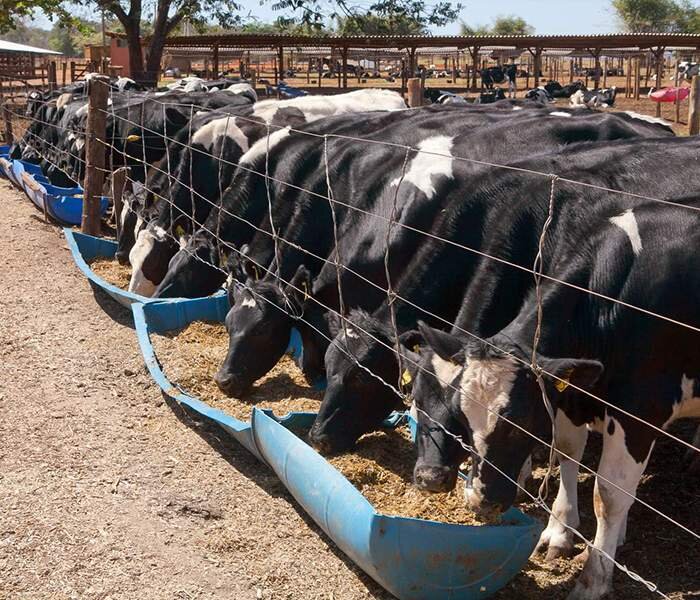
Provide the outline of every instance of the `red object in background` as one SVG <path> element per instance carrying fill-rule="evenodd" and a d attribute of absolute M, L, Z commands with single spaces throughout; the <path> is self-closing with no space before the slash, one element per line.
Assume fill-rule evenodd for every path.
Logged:
<path fill-rule="evenodd" d="M 681 101 L 687 98 L 690 93 L 690 88 L 685 87 L 681 88 L 671 87 L 669 88 L 664 88 L 651 93 L 649 98 L 653 101 L 658 102 L 664 102 L 668 103 L 675 102 L 678 94 Z"/>

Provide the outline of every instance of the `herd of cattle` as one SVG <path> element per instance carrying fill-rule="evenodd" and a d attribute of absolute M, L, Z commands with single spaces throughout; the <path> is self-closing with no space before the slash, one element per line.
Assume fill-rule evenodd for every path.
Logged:
<path fill-rule="evenodd" d="M 458 469 L 469 454 L 452 433 L 476 449 L 467 501 L 484 516 L 503 512 L 515 502 L 518 475 L 539 440 L 551 439 L 553 430 L 538 376 L 553 407 L 561 484 L 539 547 L 550 559 L 572 553 L 579 520 L 576 489 L 579 465 L 590 428 L 604 436 L 594 500 L 598 524 L 595 540 L 570 598 L 600 598 L 611 589 L 615 548 L 624 541 L 627 515 L 656 439 L 675 419 L 700 419 L 700 263 L 700 138 L 677 138 L 664 122 L 637 114 L 558 107 L 530 100 L 505 100 L 489 105 L 440 105 L 407 109 L 400 95 L 386 90 L 364 90 L 336 95 L 258 101 L 249 85 L 220 82 L 205 89 L 151 92 L 113 87 L 108 113 L 108 165 L 127 168 L 129 185 L 119 223 L 119 261 L 132 266 L 131 291 L 160 298 L 205 296 L 226 285 L 232 306 L 225 322 L 231 338 L 228 353 L 214 380 L 226 394 L 241 395 L 274 366 L 287 349 L 292 329 L 299 331 L 303 348 L 299 363 L 309 381 L 326 380 L 325 394 L 308 440 L 323 453 L 346 451 L 365 433 L 379 429 L 390 412 L 405 407 L 396 387 L 409 392 L 419 427 L 415 485 L 436 493 L 455 488 Z M 37 97 L 28 109 L 34 121 L 12 154 L 40 163 L 51 180 L 82 178 L 86 103 L 81 87 Z M 544 276 L 536 289 L 532 268 L 541 251 Z"/>

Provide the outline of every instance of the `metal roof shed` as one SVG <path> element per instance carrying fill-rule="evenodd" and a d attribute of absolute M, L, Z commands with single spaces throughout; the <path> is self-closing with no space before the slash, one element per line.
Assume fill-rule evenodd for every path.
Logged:
<path fill-rule="evenodd" d="M 36 58 L 40 56 L 53 55 L 61 55 L 62 53 L 23 44 L 0 40 L 0 76 L 15 79 L 32 79 L 36 77 Z"/>

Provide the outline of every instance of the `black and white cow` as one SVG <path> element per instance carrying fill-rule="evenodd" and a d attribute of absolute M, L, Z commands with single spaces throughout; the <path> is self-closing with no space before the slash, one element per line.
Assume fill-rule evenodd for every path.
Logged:
<path fill-rule="evenodd" d="M 590 91 L 578 89 L 570 98 L 570 105 L 573 107 L 587 106 L 593 108 L 599 107 L 604 108 L 608 108 L 613 106 L 616 98 L 616 86 L 600 90 L 594 90 Z"/>
<path fill-rule="evenodd" d="M 681 61 L 678 65 L 677 69 L 680 76 L 685 79 L 689 80 L 693 77 L 700 74 L 700 64 L 695 62 L 687 61 Z"/>
<path fill-rule="evenodd" d="M 244 178 L 251 168 L 244 166 L 263 157 L 268 147 L 267 136 L 269 123 L 270 139 L 270 149 L 289 135 L 291 129 L 334 115 L 349 114 L 365 110 L 376 111 L 395 111 L 405 108 L 405 103 L 398 93 L 385 90 L 360 90 L 334 96 L 307 96 L 280 101 L 269 100 L 255 103 L 251 117 L 257 121 L 251 125 L 250 120 L 237 119 L 233 124 L 229 121 L 228 128 L 246 128 L 245 139 L 246 150 L 237 161 L 230 157 L 225 158 L 228 162 L 241 164 L 243 168 L 231 171 L 231 179 L 237 171 Z M 153 281 L 144 276 L 136 275 L 141 265 L 135 265 L 133 261 L 132 283 L 135 279 L 143 284 L 130 286 L 132 290 L 146 295 L 153 292 L 154 285 L 161 284 L 158 294 L 166 297 L 178 290 L 177 295 L 205 295 L 216 289 L 224 280 L 219 276 L 214 277 L 213 288 L 202 291 L 198 286 L 190 290 L 186 286 L 174 285 L 174 280 L 178 278 L 178 268 L 175 264 L 168 281 L 162 278 Z M 233 190 L 222 210 L 229 211 L 238 201 Z M 150 267 L 149 271 L 154 274 L 162 273 L 162 260 L 157 267 Z M 219 228 L 217 210 L 216 221 L 206 227 Z M 212 162 L 215 169 L 220 169 L 217 155 Z M 145 252 L 142 261 L 146 262 L 149 252 Z M 226 128 L 224 123 L 219 134 L 221 136 Z M 212 275 L 218 271 L 209 271 Z"/>
<path fill-rule="evenodd" d="M 547 103 L 552 103 L 555 101 L 553 97 L 550 92 L 543 87 L 539 87 L 534 89 L 529 90 L 525 95 L 525 99 L 530 100 L 544 104 Z"/>
<path fill-rule="evenodd" d="M 558 81 L 549 81 L 542 87 L 554 98 L 570 98 L 575 93 L 580 90 L 585 92 L 587 89 L 584 83 L 580 81 L 573 82 L 563 86 Z"/>
<path fill-rule="evenodd" d="M 618 195 L 595 193 L 598 205 L 568 216 L 565 234 L 552 241 L 556 248 L 548 265 L 547 275 L 608 297 L 598 297 L 548 279 L 542 289 L 544 321 L 536 356 L 556 418 L 556 446 L 561 470 L 561 482 L 550 521 L 540 540 L 540 549 L 547 549 L 549 558 L 572 553 L 573 529 L 579 526 L 576 486 L 578 469 L 590 427 L 603 435 L 603 444 L 594 493 L 594 507 L 598 523 L 593 550 L 584 554 L 585 566 L 569 599 L 599 599 L 611 591 L 614 566 L 610 559 L 625 539 L 627 515 L 659 431 L 680 418 L 700 418 L 700 347 L 695 329 L 700 325 L 696 309 L 700 296 L 700 272 L 692 249 L 700 241 L 698 212 L 687 207 L 619 200 Z M 451 400 L 451 410 L 460 417 L 450 430 L 472 440 L 478 455 L 473 486 L 466 491 L 471 508 L 487 516 L 501 513 L 513 504 L 517 487 L 512 482 L 537 442 L 532 436 L 550 439 L 552 425 L 530 360 L 538 313 L 535 293 L 530 292 L 512 323 L 483 342 L 423 327 L 422 334 L 434 352 L 433 363 L 443 382 L 457 389 Z M 684 327 L 657 315 L 689 325 Z M 423 399 L 416 398 L 416 406 L 424 406 Z"/>
<path fill-rule="evenodd" d="M 388 213 L 396 195 L 405 157 L 391 146 L 358 143 L 355 139 L 337 138 L 346 132 L 370 141 L 381 140 L 420 148 L 429 154 L 416 153 L 410 162 L 399 200 L 402 207 L 399 219 L 400 223 L 427 226 L 448 197 L 437 182 L 430 183 L 430 176 L 452 172 L 451 149 L 454 139 L 466 145 L 468 135 L 474 134 L 489 124 L 523 120 L 527 115 L 502 111 L 446 109 L 437 106 L 410 113 L 366 116 L 358 123 L 353 119 L 328 119 L 304 131 L 332 133 L 328 148 L 329 164 L 336 198 L 344 198 L 335 209 L 340 251 L 345 266 L 359 277 L 350 274 L 343 283 L 345 300 L 352 306 L 360 302 L 370 308 L 385 297 L 361 278 L 366 277 L 380 286 L 386 286 L 383 264 L 384 225 L 364 212 Z M 308 378 L 314 380 L 323 374 L 323 355 L 326 348 L 317 339 L 330 325 L 315 303 L 338 308 L 339 304 L 335 268 L 313 257 L 328 257 L 333 241 L 332 218 L 328 205 L 313 197 L 309 201 L 299 187 L 324 195 L 327 188 L 325 170 L 317 167 L 323 161 L 324 139 L 311 137 L 304 140 L 291 139 L 276 148 L 273 175 L 278 180 L 277 168 L 283 173 L 293 164 L 292 185 L 275 192 L 276 203 L 282 207 L 274 214 L 284 240 L 275 274 L 257 277 L 249 270 L 245 289 L 237 290 L 227 323 L 231 335 L 228 355 L 216 378 L 221 388 L 234 395 L 242 393 L 276 364 L 286 349 L 292 326 L 298 328 L 305 343 L 300 365 Z M 392 237 L 390 270 L 395 278 L 423 240 L 422 236 L 400 229 Z M 263 270 L 275 257 L 268 229 L 257 234 L 246 250 L 246 258 Z M 291 297 L 296 307 L 295 314 L 305 314 L 305 319 L 297 323 L 293 315 L 275 307 L 284 307 Z M 279 287 L 277 278 L 278 273 L 283 282 L 298 281 L 295 285 Z M 314 318 L 320 316 L 313 327 L 302 322 Z M 355 193 L 347 197 L 341 192 L 352 187 Z M 284 211 L 292 207 L 295 212 L 287 217 Z M 452 188 L 452 177 L 443 182 Z"/>
<path fill-rule="evenodd" d="M 482 89 L 493 90 L 494 88 L 494 84 L 508 83 L 508 77 L 504 68 L 500 66 L 495 66 L 482 69 L 480 73 L 482 85 Z"/>
<path fill-rule="evenodd" d="M 525 457 L 521 452 L 533 440 L 484 409 L 483 404 L 545 439 L 548 435 L 549 417 L 541 420 L 543 405 L 532 373 L 502 354 L 493 353 L 486 344 L 471 344 L 463 329 L 530 362 L 533 300 L 531 275 L 485 259 L 468 289 L 452 335 L 423 326 L 422 333 L 432 350 L 423 353 L 413 390 L 420 428 L 416 483 L 425 490 L 442 491 L 454 485 L 457 467 L 467 453 L 433 424 L 433 419 L 467 440 L 472 439 L 484 457 L 514 479 Z M 564 185 L 555 203 L 561 208 L 548 232 L 545 260 L 548 275 L 663 314 L 673 313 L 677 285 L 669 280 L 694 270 L 680 247 L 669 249 L 670 255 L 658 251 L 653 241 L 681 240 L 689 247 L 692 228 L 686 217 L 698 213 L 681 206 L 659 212 L 657 202 L 640 207 L 623 196 Z M 571 288 L 548 282 L 543 291 L 547 319 L 539 349 L 544 356 L 537 361 L 543 368 L 580 387 L 595 383 L 594 391 L 618 407 L 625 408 L 660 426 L 666 426 L 686 408 L 671 409 L 675 395 L 670 371 L 649 354 L 648 348 L 667 349 L 668 342 L 642 343 L 642 336 L 670 335 L 667 323 L 604 300 L 587 296 L 576 297 Z M 675 186 L 672 176 L 658 184 L 653 165 L 664 156 L 683 161 L 697 150 L 697 142 L 644 140 L 634 144 L 616 144 L 600 151 L 595 163 L 577 158 L 582 168 L 596 173 L 607 185 L 667 199 L 695 203 L 700 190 L 700 178 Z M 624 435 L 637 453 L 637 467 L 625 464 L 624 472 L 642 473 L 654 433 L 592 399 L 574 393 L 561 382 L 558 388 L 548 381 L 549 396 L 557 408 L 557 446 L 576 461 L 580 460 L 586 437 L 585 424 L 602 425 L 605 439 L 618 450 Z M 577 528 L 576 473 L 579 466 L 561 456 L 561 489 L 553 507 L 555 516 L 541 537 L 540 549 L 548 550 L 549 559 L 573 552 L 572 534 L 559 521 Z M 515 496 L 515 487 L 485 462 L 471 496 L 487 510 L 489 502 L 505 508 Z M 610 585 L 611 565 L 594 552 L 573 598 L 599 598 Z M 614 555 L 618 529 L 606 538 L 605 514 L 615 514 L 618 504 L 599 512 L 599 529 L 595 545 Z M 518 193 L 535 194 L 548 188 L 547 182 L 511 186 Z M 692 300 L 684 293 L 676 317 L 689 323 Z M 530 268 L 533 249 L 525 259 L 513 254 L 500 257 Z M 604 458 L 613 456 L 604 450 L 600 474 L 610 480 Z M 619 393 L 625 386 L 632 396 L 618 404 Z M 616 527 L 623 526 L 626 508 L 616 515 Z M 505 229 L 504 242 L 517 234 L 514 229 Z M 607 485 L 600 497 L 614 500 Z M 530 231 L 531 246 L 542 230 Z M 689 234 L 671 233 L 676 225 Z M 507 449 L 498 439 L 507 434 Z M 661 291 L 648 287 L 660 283 Z M 634 350 L 641 343 L 647 350 Z M 633 359 L 643 355 L 643 364 Z"/>
<path fill-rule="evenodd" d="M 468 103 L 467 99 L 454 93 L 445 90 L 426 88 L 424 91 L 424 98 L 428 99 L 431 103 L 438 104 L 466 104 Z"/>
<path fill-rule="evenodd" d="M 535 228 L 513 231 L 505 238 L 499 233 L 515 215 L 507 214 L 522 179 L 519 175 L 489 172 L 466 181 L 460 201 L 450 205 L 430 233 L 449 242 L 432 239 L 425 243 L 394 285 L 394 289 L 401 298 L 394 302 L 399 333 L 413 339 L 408 333 L 420 317 L 437 326 L 453 320 L 458 310 L 454 301 L 454 295 L 460 296 L 475 271 L 478 256 L 455 246 L 451 242 L 489 253 L 503 254 L 503 247 L 517 254 L 505 258 L 517 262 L 522 259 L 530 264 L 539 231 Z M 348 338 L 343 330 L 326 352 L 325 363 L 328 386 L 322 406 L 310 437 L 317 447 L 327 451 L 344 449 L 352 445 L 359 436 L 380 426 L 381 422 L 396 406 L 397 398 L 387 384 L 395 385 L 399 377 L 399 365 L 393 349 L 396 343 L 387 325 L 390 321 L 389 305 L 385 303 L 370 317 L 361 311 L 351 313 L 349 317 L 354 334 Z M 550 158 L 520 164 L 530 169 L 543 169 L 554 166 L 570 177 L 579 174 L 578 160 L 592 163 L 591 151 L 582 150 L 580 154 L 572 154 L 560 165 L 552 165 Z M 529 226 L 534 222 L 541 224 L 546 216 L 547 197 L 533 200 L 526 196 L 531 204 L 527 221 L 518 216 L 516 222 L 521 227 Z M 505 292 L 504 305 L 514 301 L 517 295 L 513 286 Z M 519 272 L 508 283 L 519 281 L 526 291 L 532 277 L 519 280 Z M 653 135 L 665 131 L 654 126 L 637 130 Z M 365 368 L 376 374 L 378 378 L 365 377 Z M 454 281 L 454 273 L 463 273 L 463 281 Z M 357 359 L 363 367 L 357 366 L 347 353 Z M 568 133 L 573 137 L 577 136 L 572 128 Z M 511 239 L 518 239 L 518 245 L 512 245 Z M 608 135 L 616 135 L 608 128 Z"/>

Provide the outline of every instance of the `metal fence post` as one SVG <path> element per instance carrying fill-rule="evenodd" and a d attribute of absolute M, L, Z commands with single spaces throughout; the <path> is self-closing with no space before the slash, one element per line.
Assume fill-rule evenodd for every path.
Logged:
<path fill-rule="evenodd" d="M 86 171 L 84 183 L 84 194 L 82 214 L 82 232 L 91 235 L 99 235 L 101 230 L 100 219 L 100 205 L 104 182 L 105 152 L 104 142 L 106 134 L 106 116 L 109 78 L 104 76 L 95 76 L 89 81 L 88 98 L 88 111 L 86 131 Z"/>

